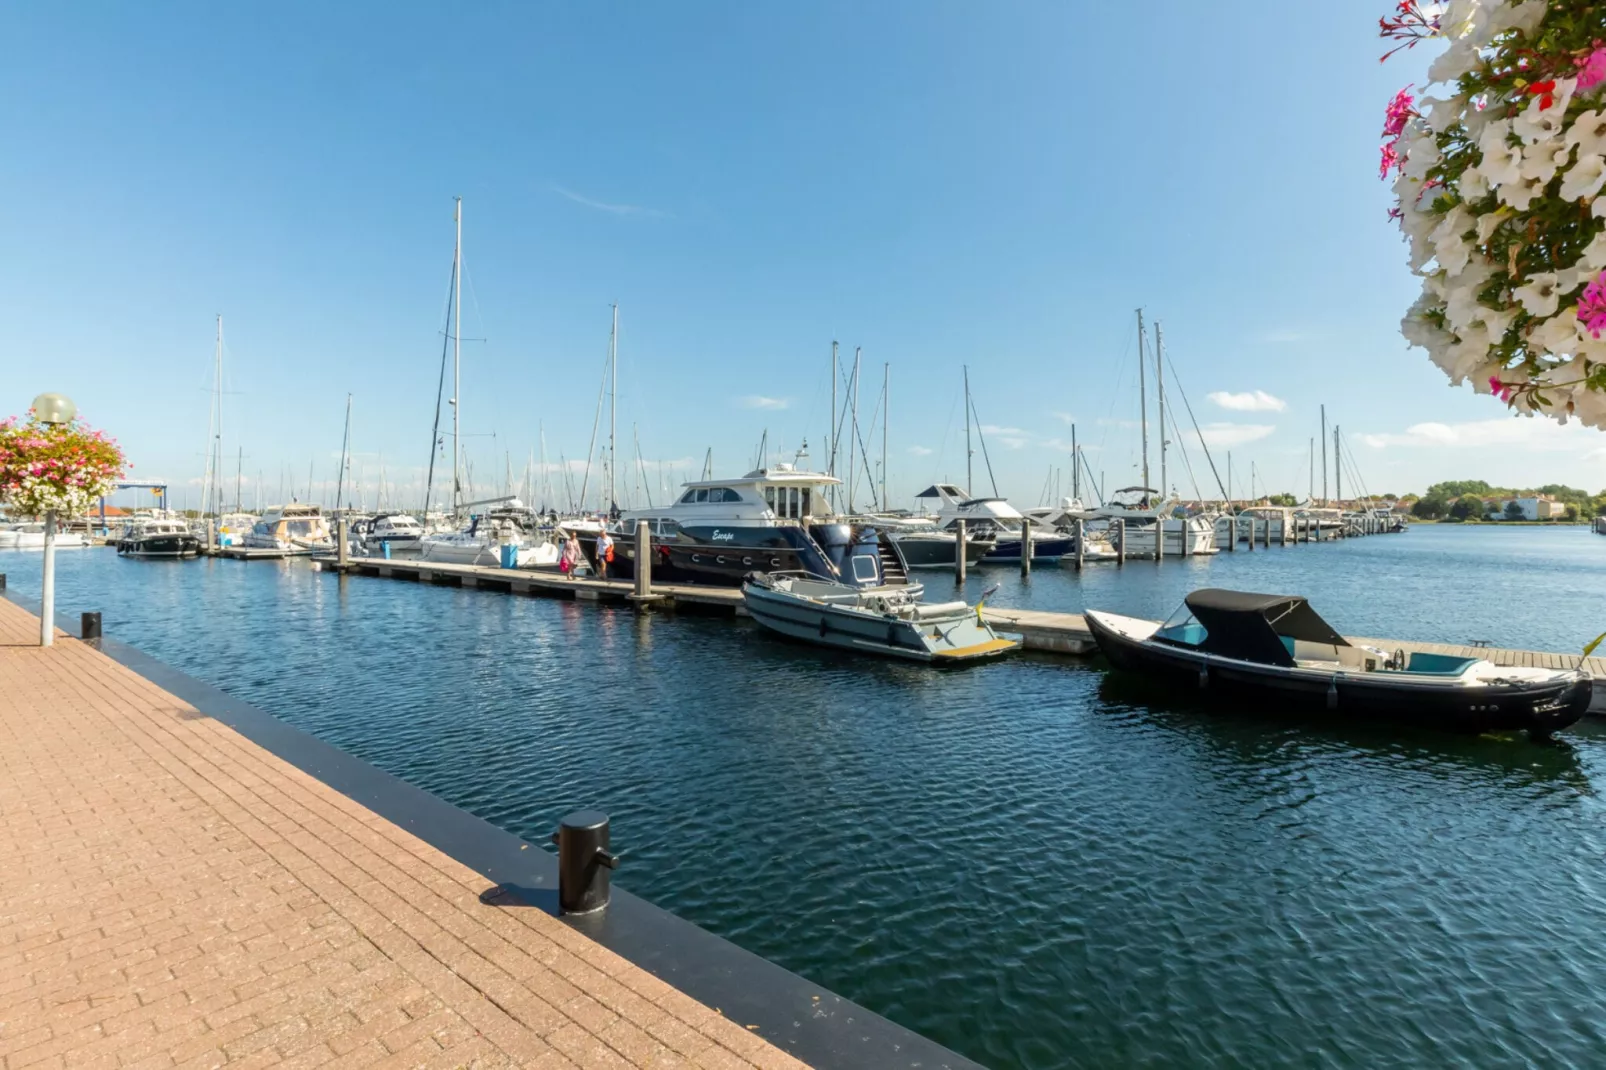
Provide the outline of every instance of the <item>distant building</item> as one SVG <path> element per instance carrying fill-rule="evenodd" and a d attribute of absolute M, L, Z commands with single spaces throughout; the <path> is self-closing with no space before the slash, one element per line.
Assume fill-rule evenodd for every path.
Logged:
<path fill-rule="evenodd" d="M 1521 511 L 1523 519 L 1531 521 L 1559 519 L 1565 515 L 1565 505 L 1556 501 L 1547 495 L 1510 499 L 1494 498 L 1484 499 L 1484 511 L 1486 517 L 1497 519 L 1504 518 L 1511 503 L 1515 502 Z"/>

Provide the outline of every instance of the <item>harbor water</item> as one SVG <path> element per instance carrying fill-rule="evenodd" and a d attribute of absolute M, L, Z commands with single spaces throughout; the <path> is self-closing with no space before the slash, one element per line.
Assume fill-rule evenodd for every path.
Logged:
<path fill-rule="evenodd" d="M 1553 745 L 1286 722 L 1275 709 L 1211 710 L 1158 701 L 1086 660 L 1033 655 L 950 673 L 787 645 L 746 622 L 313 572 L 306 562 L 131 561 L 97 548 L 59 553 L 58 609 L 103 611 L 106 632 L 538 844 L 566 811 L 589 806 L 612 814 L 614 848 L 627 853 L 616 883 L 993 1068 L 1159 1066 L 1591 1065 L 1606 1051 L 1606 1020 L 1592 1005 L 1606 984 L 1605 730 L 1584 724 Z M 1195 586 L 1304 593 L 1343 633 L 1572 651 L 1606 628 L 1606 540 L 1583 529 L 1421 527 L 1399 535 L 1189 560 L 1037 569 L 1027 582 L 1008 569 L 974 569 L 966 595 L 1000 584 L 989 605 L 1164 616 Z M 37 598 L 39 554 L 0 553 L 12 592 Z M 948 597 L 950 576 L 927 574 L 934 597 Z"/>

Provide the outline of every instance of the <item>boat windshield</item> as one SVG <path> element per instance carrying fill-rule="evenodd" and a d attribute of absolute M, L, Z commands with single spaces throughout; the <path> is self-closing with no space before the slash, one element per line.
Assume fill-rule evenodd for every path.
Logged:
<path fill-rule="evenodd" d="M 1155 638 L 1184 645 L 1199 646 L 1207 636 L 1207 631 L 1197 620 L 1189 607 L 1185 604 L 1172 614 L 1155 633 Z"/>

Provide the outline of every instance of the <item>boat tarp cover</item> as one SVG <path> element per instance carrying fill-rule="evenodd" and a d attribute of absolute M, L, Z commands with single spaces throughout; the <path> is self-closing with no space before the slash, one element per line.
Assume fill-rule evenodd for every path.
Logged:
<path fill-rule="evenodd" d="M 1200 649 L 1223 656 L 1290 667 L 1296 663 L 1282 638 L 1332 646 L 1349 646 L 1348 642 L 1315 612 L 1304 597 L 1211 589 L 1201 589 L 1188 595 L 1184 601 L 1207 633 Z"/>

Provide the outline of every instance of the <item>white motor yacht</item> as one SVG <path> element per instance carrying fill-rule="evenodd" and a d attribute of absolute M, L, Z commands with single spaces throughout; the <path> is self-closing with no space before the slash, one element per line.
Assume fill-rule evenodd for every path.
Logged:
<path fill-rule="evenodd" d="M 966 520 L 967 540 L 972 534 L 993 533 L 994 548 L 984 557 L 984 561 L 1019 561 L 1022 554 L 1022 524 L 1026 517 L 1002 497 L 972 497 L 953 484 L 934 484 L 916 496 L 917 505 L 942 530 L 953 531 L 959 519 Z M 1033 560 L 1054 561 L 1074 552 L 1074 539 L 1057 531 L 1033 531 Z"/>
<path fill-rule="evenodd" d="M 419 550 L 421 542 L 427 533 L 423 524 L 415 517 L 405 514 L 387 514 L 375 517 L 362 536 L 362 545 L 365 553 L 376 555 L 386 552 L 411 552 Z"/>
<path fill-rule="evenodd" d="M 1154 556 L 1159 545 L 1157 532 L 1163 532 L 1163 551 L 1165 556 L 1190 556 L 1214 554 L 1217 550 L 1214 519 L 1204 516 L 1173 517 L 1177 501 L 1163 497 L 1152 488 L 1130 487 L 1115 491 L 1108 502 L 1094 510 L 1105 522 L 1107 531 L 1116 519 L 1123 522 L 1122 532 L 1126 556 Z"/>
<path fill-rule="evenodd" d="M 31 522 L 12 525 L 9 529 L 0 529 L 0 549 L 29 550 L 43 550 L 45 543 L 45 526 L 43 522 Z M 72 548 L 88 546 L 88 539 L 82 533 L 57 531 L 54 538 L 54 545 L 58 548 Z"/>
<path fill-rule="evenodd" d="M 468 527 L 461 531 L 424 533 L 417 542 L 421 560 L 449 563 L 511 568 L 545 569 L 557 567 L 560 551 L 555 541 L 538 530 L 538 517 L 517 499 L 499 499 L 494 502 L 469 503 L 469 509 L 476 505 L 495 505 L 487 512 L 472 515 Z"/>
<path fill-rule="evenodd" d="M 270 549 L 293 554 L 311 553 L 333 548 L 334 542 L 326 519 L 317 505 L 295 503 L 272 507 L 244 538 L 244 547 L 252 549 Z"/>

